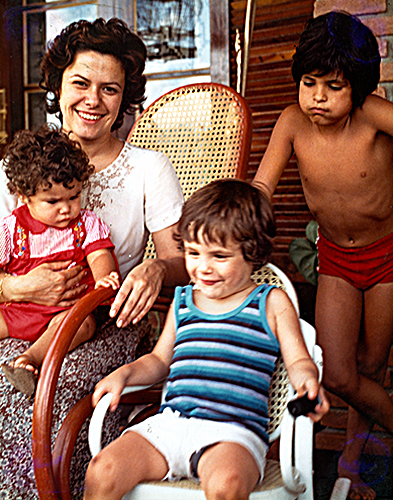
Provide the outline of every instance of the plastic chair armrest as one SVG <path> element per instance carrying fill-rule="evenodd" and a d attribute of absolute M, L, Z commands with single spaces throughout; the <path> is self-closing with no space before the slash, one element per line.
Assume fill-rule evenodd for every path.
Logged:
<path fill-rule="evenodd" d="M 101 438 L 103 422 L 110 405 L 113 396 L 111 393 L 107 393 L 100 399 L 93 412 L 89 426 L 88 437 L 89 447 L 93 457 L 97 455 L 102 448 Z M 151 385 L 144 386 L 134 386 L 126 387 L 122 392 L 122 396 L 133 392 L 143 391 L 153 386 Z"/>
<path fill-rule="evenodd" d="M 304 493 L 306 486 L 298 470 L 293 465 L 293 448 L 295 424 L 295 420 L 289 412 L 285 410 L 281 426 L 280 451 L 280 464 L 283 481 L 286 488 L 292 492 L 299 493 Z M 302 419 L 306 417 L 298 417 Z"/>

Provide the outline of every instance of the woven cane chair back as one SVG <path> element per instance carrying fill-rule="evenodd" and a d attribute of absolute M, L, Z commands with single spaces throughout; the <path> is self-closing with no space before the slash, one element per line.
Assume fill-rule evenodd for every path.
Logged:
<path fill-rule="evenodd" d="M 185 199 L 202 186 L 218 178 L 229 177 L 245 178 L 250 147 L 252 128 L 250 111 L 244 99 L 231 88 L 220 84 L 210 83 L 201 83 L 183 86 L 167 93 L 151 104 L 139 117 L 131 130 L 127 140 L 132 144 L 139 147 L 163 152 L 172 162 L 181 185 Z M 154 258 L 154 250 L 150 239 L 144 258 Z"/>
<path fill-rule="evenodd" d="M 282 419 L 284 410 L 285 410 L 288 396 L 289 384 L 287 373 L 282 357 L 278 356 L 269 389 L 269 405 L 268 409 L 270 418 L 268 430 L 271 442 L 276 439 Z M 299 315 L 299 306 L 296 292 L 292 284 L 286 275 L 277 267 L 269 263 L 258 270 L 253 274 L 252 278 L 255 283 L 259 285 L 265 283 L 270 285 L 274 285 L 279 288 L 284 290 L 290 298 Z"/>

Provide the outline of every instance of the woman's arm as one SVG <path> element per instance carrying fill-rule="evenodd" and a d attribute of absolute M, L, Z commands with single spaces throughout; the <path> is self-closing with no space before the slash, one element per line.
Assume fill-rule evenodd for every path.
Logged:
<path fill-rule="evenodd" d="M 2 282 L 2 293 L 0 297 L 0 302 L 30 302 L 41 305 L 52 306 L 69 307 L 75 304 L 79 298 L 80 294 L 87 288 L 87 285 L 79 285 L 84 276 L 86 276 L 86 270 L 80 265 L 69 268 L 71 261 L 57 262 L 42 264 L 33 269 L 25 275 L 19 276 L 8 275 Z M 0 271 L 0 281 L 4 275 L 4 271 Z"/>
<path fill-rule="evenodd" d="M 176 225 L 174 225 L 152 234 L 158 258 L 146 260 L 139 265 L 132 269 L 123 282 L 115 298 L 110 311 L 110 316 L 114 317 L 121 311 L 117 321 L 117 327 L 125 326 L 131 322 L 135 323 L 141 320 L 145 314 L 149 311 L 161 290 L 163 286 L 172 287 L 179 285 L 184 285 L 188 283 L 189 278 L 185 268 L 184 257 L 173 238 L 173 231 Z"/>

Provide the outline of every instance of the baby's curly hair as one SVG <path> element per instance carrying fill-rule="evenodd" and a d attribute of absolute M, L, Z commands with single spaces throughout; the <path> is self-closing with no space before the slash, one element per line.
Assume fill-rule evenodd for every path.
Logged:
<path fill-rule="evenodd" d="M 24 130 L 17 132 L 13 140 L 5 149 L 3 167 L 8 180 L 7 186 L 11 194 L 20 194 L 28 197 L 36 194 L 39 188 L 46 190 L 51 188 L 53 183 L 61 183 L 65 188 L 72 189 L 74 180 L 84 183 L 88 180 L 89 175 L 94 171 L 94 167 L 90 164 L 88 156 L 81 148 L 78 142 L 71 140 L 67 134 L 53 125 L 45 124 L 35 132 Z"/>
<path fill-rule="evenodd" d="M 184 250 L 184 241 L 198 242 L 200 230 L 203 238 L 208 242 L 215 242 L 224 246 L 230 240 L 240 243 L 245 261 L 252 262 L 254 271 L 266 264 L 270 257 L 273 247 L 272 240 L 276 234 L 276 230 L 272 206 L 264 193 L 255 187 L 244 181 L 229 178 L 214 181 L 206 185 L 197 191 L 185 202 L 174 238 L 178 243 L 180 249 Z"/>
<path fill-rule="evenodd" d="M 292 74 L 298 90 L 303 74 L 312 74 L 315 70 L 319 76 L 324 76 L 331 72 L 343 73 L 344 78 L 348 80 L 352 88 L 352 96 L 353 110 L 362 106 L 367 96 L 376 89 L 380 78 L 380 57 L 377 40 L 371 30 L 362 23 L 357 17 L 341 11 L 333 11 L 309 20 L 301 36 L 293 57 Z"/>
<path fill-rule="evenodd" d="M 125 72 L 125 85 L 122 100 L 117 118 L 112 126 L 111 131 L 117 130 L 122 125 L 125 113 L 129 114 L 133 112 L 133 107 L 145 101 L 145 94 L 146 78 L 143 74 L 147 55 L 146 47 L 141 39 L 129 29 L 124 21 L 114 18 L 106 21 L 100 17 L 93 22 L 82 20 L 72 23 L 61 31 L 48 46 L 47 51 L 41 62 L 41 80 L 40 85 L 46 92 L 46 108 L 49 113 L 58 113 L 62 122 L 62 117 L 59 102 L 63 74 L 65 69 L 72 64 L 77 53 L 91 50 L 103 54 L 111 55 L 121 62 Z"/>

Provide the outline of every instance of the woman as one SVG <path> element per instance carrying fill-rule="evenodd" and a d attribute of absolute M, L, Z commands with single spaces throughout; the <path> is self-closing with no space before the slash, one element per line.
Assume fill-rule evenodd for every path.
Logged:
<path fill-rule="evenodd" d="M 143 75 L 147 50 L 142 41 L 127 28 L 126 24 L 116 18 L 106 21 L 98 19 L 93 22 L 81 21 L 71 24 L 60 33 L 49 46 L 41 64 L 42 86 L 47 92 L 47 108 L 50 113 L 58 113 L 64 130 L 70 133 L 71 138 L 79 142 L 95 168 L 88 187 L 82 194 L 82 207 L 95 211 L 109 226 L 123 281 L 110 310 L 110 316 L 115 317 L 120 312 L 116 323 L 118 327 L 137 322 L 147 313 L 163 286 L 171 286 L 187 282 L 183 259 L 172 238 L 172 230 L 180 216 L 183 200 L 181 189 L 172 166 L 166 157 L 160 153 L 139 149 L 121 141 L 110 133 L 121 126 L 125 113 L 130 113 L 134 105 L 143 103 L 146 79 Z M 21 277 L 8 277 L 3 281 L 0 273 L 0 301 L 28 301 L 49 305 L 73 305 L 85 288 L 79 284 L 84 271 L 77 267 L 68 269 L 69 261 L 59 264 L 46 264 Z M 158 259 L 141 262 L 149 231 L 151 231 Z M 16 205 L 16 201 L 5 192 L 0 194 L 0 215 L 7 215 Z"/>
<path fill-rule="evenodd" d="M 47 111 L 59 114 L 64 130 L 80 143 L 95 168 L 88 187 L 83 192 L 83 207 L 94 211 L 109 225 L 123 281 L 111 309 L 111 316 L 117 316 L 117 326 L 132 325 L 121 329 L 111 326 L 101 329 L 93 344 L 83 344 L 67 356 L 63 364 L 53 414 L 53 431 L 54 435 L 73 404 L 92 390 L 100 378 L 117 366 L 134 360 L 136 345 L 149 330 L 146 322 L 141 321 L 136 329 L 131 322 L 138 322 L 151 307 L 162 286 L 170 286 L 188 282 L 183 261 L 172 238 L 172 227 L 180 219 L 183 197 L 174 169 L 163 154 L 136 148 L 115 138 L 111 133 L 122 125 L 124 114 L 143 101 L 145 89 L 144 69 L 146 54 L 145 46 L 137 36 L 131 33 L 124 23 L 116 19 L 105 21 L 100 19 L 93 22 L 82 21 L 69 25 L 51 43 L 42 61 L 42 85 L 49 97 Z M 0 370 L 0 384 L 2 391 L 0 402 L 1 435 L 0 460 L 4 474 L 0 473 L 0 491 L 6 491 L 10 500 L 21 498 L 38 499 L 32 470 L 31 439 L 32 403 L 6 383 Z M 78 267 L 68 268 L 70 261 L 57 264 L 44 264 L 23 276 L 0 277 L 0 301 L 30 301 L 38 304 L 68 306 L 74 304 L 85 289 L 79 284 L 85 271 Z M 90 458 L 87 444 L 83 439 L 78 441 L 72 473 L 73 497 L 77 498 L 84 479 L 85 469 Z M 8 215 L 16 206 L 17 200 L 7 193 L 4 173 L 0 167 L 0 216 Z M 10 360 L 29 346 L 12 339 L 2 340 L 1 359 Z M 148 232 L 152 233 L 158 259 L 141 262 Z M 113 420 L 111 432 L 117 428 Z"/>

